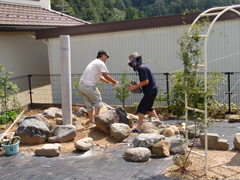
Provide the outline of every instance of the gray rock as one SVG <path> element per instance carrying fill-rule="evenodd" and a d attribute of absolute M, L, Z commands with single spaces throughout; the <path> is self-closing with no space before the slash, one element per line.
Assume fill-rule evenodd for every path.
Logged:
<path fill-rule="evenodd" d="M 127 124 L 131 129 L 133 126 L 132 121 L 129 117 L 127 113 L 122 107 L 119 107 L 115 109 L 116 112 L 119 117 L 119 123 L 122 123 Z"/>
<path fill-rule="evenodd" d="M 228 150 L 229 146 L 227 140 L 221 139 L 220 140 L 220 136 L 216 133 L 208 133 L 207 135 L 208 139 L 207 137 L 208 143 L 208 149 L 219 150 Z M 204 149 L 205 145 L 205 134 L 203 133 L 204 134 L 200 134 L 200 139 L 201 145 Z"/>
<path fill-rule="evenodd" d="M 149 149 L 147 148 L 142 147 L 139 147 L 135 148 L 131 148 L 124 151 L 124 155 L 123 155 L 126 160 L 134 162 L 144 162 L 148 161 L 151 155 L 151 153 Z"/>
<path fill-rule="evenodd" d="M 83 107 L 78 108 L 75 112 L 74 115 L 78 117 L 83 117 L 88 115 L 88 114 L 87 110 Z"/>
<path fill-rule="evenodd" d="M 90 149 L 92 145 L 93 141 L 94 140 L 90 137 L 86 137 L 88 138 L 84 138 L 80 140 L 77 141 L 77 143 L 76 141 L 74 145 L 76 149 L 83 151 L 86 151 Z"/>
<path fill-rule="evenodd" d="M 160 133 L 158 127 L 152 122 L 144 122 L 141 127 L 140 132 L 141 133 L 154 133 L 159 134 Z"/>
<path fill-rule="evenodd" d="M 169 157 L 170 155 L 170 143 L 168 141 L 164 140 L 162 141 L 160 141 L 153 145 L 151 152 L 154 155 L 159 158 L 164 157 Z"/>
<path fill-rule="evenodd" d="M 181 153 L 186 152 L 187 148 L 187 146 L 185 140 L 186 139 L 176 138 L 171 140 L 170 141 L 170 154 L 172 155 L 179 154 L 183 154 Z M 167 142 L 168 141 L 170 140 L 166 138 Z M 173 135 L 172 137 L 174 137 Z"/>
<path fill-rule="evenodd" d="M 53 131 L 53 137 L 50 137 L 48 140 L 48 142 L 54 143 L 61 142 L 67 142 L 74 139 L 76 135 L 76 130 L 74 126 L 72 125 L 60 125 L 56 127 Z"/>
<path fill-rule="evenodd" d="M 166 137 L 174 136 L 175 135 L 175 131 L 170 127 L 168 128 L 167 128 L 163 131 L 163 135 Z"/>
<path fill-rule="evenodd" d="M 195 125 L 191 125 L 187 127 L 188 129 L 188 137 L 190 138 L 199 137 L 200 135 L 200 130 L 197 126 L 195 131 Z"/>
<path fill-rule="evenodd" d="M 229 150 L 229 145 L 227 140 L 223 139 L 219 139 L 218 142 L 218 150 L 225 150 L 225 151 Z"/>
<path fill-rule="evenodd" d="M 131 130 L 129 126 L 127 124 L 119 123 L 115 123 L 111 125 L 110 129 L 110 133 L 114 138 L 114 139 L 118 140 L 122 140 L 126 138 L 131 134 Z"/>
<path fill-rule="evenodd" d="M 95 117 L 95 123 L 98 129 L 99 129 L 104 132 L 108 134 L 110 134 L 110 128 L 113 123 L 118 123 L 119 121 L 119 117 L 116 112 L 115 110 L 108 110 L 104 112 Z"/>
<path fill-rule="evenodd" d="M 227 121 L 230 123 L 240 122 L 240 115 L 233 115 L 229 114 L 224 117 L 229 120 Z"/>
<path fill-rule="evenodd" d="M 56 112 L 61 111 L 63 110 L 60 109 L 55 107 L 51 107 L 49 108 L 45 110 L 44 109 L 44 114 L 43 112 L 44 116 L 51 117 L 55 117 Z"/>
<path fill-rule="evenodd" d="M 133 141 L 134 147 L 145 147 L 151 149 L 152 146 L 156 143 L 160 141 L 165 139 L 165 136 L 157 134 L 151 133 L 153 134 L 144 133 L 139 134 Z"/>
<path fill-rule="evenodd" d="M 163 125 L 162 120 L 161 122 L 158 118 L 152 117 L 151 118 L 151 122 L 157 126 L 158 127 L 162 125 Z"/>
<path fill-rule="evenodd" d="M 38 148 L 34 151 L 35 155 L 40 156 L 48 156 L 50 157 L 59 156 L 59 155 L 61 151 L 61 144 L 57 143 L 53 143 L 55 144 L 46 144 L 39 148 Z"/>
<path fill-rule="evenodd" d="M 142 92 L 142 88 L 140 87 L 136 89 L 135 89 L 132 91 L 131 92 L 135 94 L 143 93 Z M 131 80 L 130 84 L 132 85 L 136 85 L 138 83 L 133 80 Z"/>
<path fill-rule="evenodd" d="M 234 136 L 234 142 L 233 142 L 235 150 L 236 150 L 240 151 L 240 133 L 236 133 Z"/>
<path fill-rule="evenodd" d="M 29 145 L 45 143 L 51 134 L 51 133 L 47 125 L 41 120 L 40 116 L 27 116 L 29 117 L 25 117 L 20 120 L 19 126 L 16 132 L 15 131 L 15 136 L 17 136 L 21 137 L 21 139 L 20 143 L 23 144 L 29 144 Z"/>
<path fill-rule="evenodd" d="M 61 118 L 62 120 L 62 110 L 60 110 L 56 112 L 55 115 L 56 118 Z M 76 121 L 78 119 L 72 114 L 71 113 L 72 121 Z"/>
<path fill-rule="evenodd" d="M 169 127 L 174 130 L 175 134 L 179 134 L 180 132 L 179 128 L 175 125 L 170 125 Z"/>

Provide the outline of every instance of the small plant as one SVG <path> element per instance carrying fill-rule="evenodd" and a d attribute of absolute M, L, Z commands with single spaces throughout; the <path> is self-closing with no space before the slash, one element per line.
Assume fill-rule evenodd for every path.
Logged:
<path fill-rule="evenodd" d="M 0 122 L 1 124 L 14 121 L 15 117 L 16 119 L 16 114 L 20 112 L 22 109 L 22 107 L 20 103 L 17 99 L 17 94 L 19 90 L 16 84 L 15 84 L 9 80 L 12 73 L 13 72 L 6 71 L 3 65 L 1 63 L 0 66 L 0 105 L 1 109 L 0 114 Z"/>
<path fill-rule="evenodd" d="M 0 124 L 9 123 L 11 123 L 16 119 L 17 115 L 16 111 L 12 110 L 10 110 L 5 113 L 2 112 L 0 115 Z"/>
<path fill-rule="evenodd" d="M 130 82 L 127 79 L 127 73 L 125 70 L 119 80 L 119 83 L 120 81 L 123 85 L 123 87 L 121 88 L 115 88 L 115 97 L 120 100 L 120 102 L 122 103 L 124 110 L 125 108 L 125 102 L 126 98 L 130 95 L 130 92 L 128 88 Z"/>
<path fill-rule="evenodd" d="M 79 77 L 76 75 L 74 75 L 73 80 L 73 84 L 72 82 L 73 89 L 77 89 L 78 90 L 79 88 Z M 80 92 L 78 91 L 76 92 L 76 96 L 80 96 Z"/>
<path fill-rule="evenodd" d="M 174 165 L 176 165 L 179 169 L 181 173 L 182 173 L 186 172 L 187 168 L 192 165 L 192 163 L 189 158 L 189 153 L 185 154 L 179 155 L 177 155 L 172 158 Z"/>

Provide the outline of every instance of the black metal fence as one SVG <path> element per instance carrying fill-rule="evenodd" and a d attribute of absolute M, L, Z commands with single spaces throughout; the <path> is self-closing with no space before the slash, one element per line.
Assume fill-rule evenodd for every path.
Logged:
<path fill-rule="evenodd" d="M 22 105 L 31 105 L 31 103 L 57 104 L 61 104 L 61 75 L 57 74 L 58 75 L 30 75 L 13 78 L 9 80 L 16 84 L 17 84 L 20 90 L 18 95 L 18 99 Z M 214 98 L 221 104 L 227 104 L 234 103 L 239 108 L 240 96 L 240 72 L 228 72 L 226 73 L 221 73 L 224 78 L 224 82 L 218 83 Z M 98 85 L 102 95 L 103 101 L 104 102 L 111 105 L 121 105 L 121 103 L 115 96 L 115 90 L 109 85 L 105 83 Z M 171 82 L 169 79 L 169 73 L 155 73 L 154 75 L 158 86 L 160 87 L 160 92 L 165 96 L 171 89 Z M 142 94 L 131 94 L 126 100 L 126 105 L 131 105 L 135 103 L 140 101 Z M 82 96 L 77 96 L 78 89 L 72 88 L 72 104 L 83 104 Z M 129 80 L 135 79 L 133 80 L 138 81 L 138 77 L 135 73 L 131 73 L 126 75 Z M 72 74 L 72 84 L 75 81 L 79 81 L 81 74 Z M 115 74 L 110 74 L 114 79 L 118 80 L 123 75 L 114 73 Z M 166 101 L 160 105 L 166 105 L 169 103 Z M 210 78 L 211 73 L 208 73 L 208 78 Z"/>

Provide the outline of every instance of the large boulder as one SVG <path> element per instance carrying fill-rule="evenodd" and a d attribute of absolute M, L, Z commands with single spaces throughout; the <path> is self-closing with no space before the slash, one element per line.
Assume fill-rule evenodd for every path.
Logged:
<path fill-rule="evenodd" d="M 162 120 L 161 122 L 158 118 L 154 117 L 151 117 L 151 121 L 149 122 L 151 122 L 157 126 L 157 127 L 161 125 L 163 125 Z"/>
<path fill-rule="evenodd" d="M 113 123 L 118 123 L 119 121 L 119 117 L 116 112 L 115 110 L 108 110 L 104 112 L 95 117 L 95 123 L 98 129 L 99 129 L 104 132 L 108 134 L 110 134 L 110 128 Z"/>
<path fill-rule="evenodd" d="M 134 162 L 144 162 L 148 161 L 151 155 L 151 153 L 149 149 L 147 148 L 142 147 L 139 147 L 135 148 L 130 148 L 124 151 L 124 155 L 123 155 L 126 160 Z"/>
<path fill-rule="evenodd" d="M 54 129 L 52 134 L 53 136 L 48 139 L 48 142 L 55 143 L 67 142 L 74 139 L 76 135 L 76 130 L 74 126 L 72 125 L 60 125 L 58 126 Z"/>
<path fill-rule="evenodd" d="M 167 128 L 163 131 L 163 135 L 166 137 L 174 136 L 175 135 L 175 131 L 170 127 L 168 128 Z"/>
<path fill-rule="evenodd" d="M 225 115 L 225 118 L 229 120 L 228 121 L 229 123 L 233 123 L 240 122 L 240 115 L 232 114 L 229 114 Z"/>
<path fill-rule="evenodd" d="M 40 156 L 45 156 L 50 157 L 59 156 L 59 155 L 61 151 L 61 144 L 57 143 L 53 143 L 55 144 L 46 144 L 39 148 L 38 148 L 34 151 L 35 155 Z"/>
<path fill-rule="evenodd" d="M 132 120 L 131 121 L 127 113 L 122 107 L 119 107 L 115 109 L 117 114 L 119 117 L 119 123 L 123 123 L 129 125 L 130 129 L 131 128 L 133 127 Z"/>
<path fill-rule="evenodd" d="M 111 125 L 110 129 L 110 133 L 114 138 L 114 139 L 118 140 L 122 140 L 126 138 L 131 134 L 131 130 L 129 126 L 127 124 L 119 123 L 115 123 Z"/>
<path fill-rule="evenodd" d="M 51 107 L 49 108 L 45 110 L 44 109 L 43 115 L 47 117 L 48 118 L 52 118 L 56 117 L 55 114 L 60 111 L 62 111 L 62 110 L 56 107 Z"/>
<path fill-rule="evenodd" d="M 208 133 L 207 136 L 207 140 L 208 148 L 214 150 L 227 150 L 229 149 L 229 145 L 227 141 L 228 140 L 221 139 L 219 135 L 216 133 Z M 203 132 L 200 136 L 201 147 L 202 146 L 204 149 L 205 145 L 205 135 Z"/>
<path fill-rule="evenodd" d="M 234 142 L 233 142 L 235 150 L 236 150 L 240 151 L 240 133 L 236 133 L 234 136 Z"/>
<path fill-rule="evenodd" d="M 95 123 L 98 129 L 99 129 L 104 132 L 108 134 L 110 134 L 110 128 L 112 124 L 117 123 L 123 123 L 129 125 L 129 127 L 132 127 L 131 121 L 127 118 L 127 113 L 121 108 L 117 108 L 113 110 L 108 110 L 102 113 L 95 117 Z"/>
<path fill-rule="evenodd" d="M 85 151 L 90 150 L 91 146 L 92 146 L 93 140 L 91 137 L 89 137 L 81 139 L 76 142 L 75 143 L 74 145 L 77 150 Z"/>
<path fill-rule="evenodd" d="M 173 139 L 170 143 L 170 154 L 174 154 L 173 155 L 177 154 L 181 154 L 187 151 L 187 147 L 185 139 Z"/>
<path fill-rule="evenodd" d="M 144 122 L 141 127 L 140 132 L 141 133 L 154 133 L 159 134 L 160 133 L 158 127 L 152 122 Z"/>
<path fill-rule="evenodd" d="M 170 155 L 170 143 L 168 141 L 164 140 L 162 141 L 160 141 L 153 145 L 151 153 L 157 157 L 159 158 L 164 157 L 169 157 Z"/>
<path fill-rule="evenodd" d="M 184 136 L 180 135 L 173 135 L 175 136 L 167 137 L 166 138 L 166 142 L 167 140 L 170 144 L 170 154 L 173 155 L 177 154 L 181 154 L 187 151 L 187 144 L 185 139 Z"/>
<path fill-rule="evenodd" d="M 146 133 L 142 133 L 140 134 L 135 138 L 133 142 L 135 148 L 136 147 L 145 147 L 150 149 L 151 151 L 152 146 L 156 143 L 160 141 L 165 139 L 165 136 L 153 133 L 151 134 Z"/>
<path fill-rule="evenodd" d="M 21 139 L 20 143 L 23 144 L 29 144 L 29 145 L 45 143 L 49 137 L 50 137 L 51 133 L 47 124 L 45 123 L 48 120 L 45 120 L 45 122 L 44 123 L 42 119 L 45 117 L 36 115 L 37 116 L 32 116 L 24 117 L 20 120 L 18 129 L 16 130 L 15 135 L 21 137 Z"/>

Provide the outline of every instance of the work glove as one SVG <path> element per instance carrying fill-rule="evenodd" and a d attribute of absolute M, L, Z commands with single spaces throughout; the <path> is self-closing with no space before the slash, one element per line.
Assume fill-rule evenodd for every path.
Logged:
<path fill-rule="evenodd" d="M 121 82 L 117 81 L 115 85 L 116 88 L 122 88 L 123 86 L 123 84 Z"/>
<path fill-rule="evenodd" d="M 113 87 L 115 87 L 115 84 L 111 82 L 109 84 Z"/>

